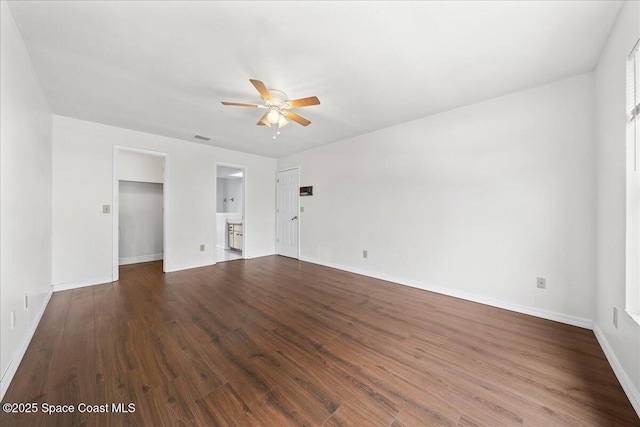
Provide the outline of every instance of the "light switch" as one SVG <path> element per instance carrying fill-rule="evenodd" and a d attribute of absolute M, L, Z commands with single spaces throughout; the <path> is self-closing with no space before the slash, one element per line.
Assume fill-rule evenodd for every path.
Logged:
<path fill-rule="evenodd" d="M 109 214 L 110 212 L 110 205 L 103 205 L 103 213 L 105 214 Z"/>
<path fill-rule="evenodd" d="M 300 212 L 303 213 L 304 211 L 304 206 L 301 206 L 300 208 Z"/>

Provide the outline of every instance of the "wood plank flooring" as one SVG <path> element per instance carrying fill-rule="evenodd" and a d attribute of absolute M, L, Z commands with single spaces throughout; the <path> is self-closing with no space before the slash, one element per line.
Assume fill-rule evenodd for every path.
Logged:
<path fill-rule="evenodd" d="M 591 331 L 273 255 L 253 260 L 240 260 L 177 273 L 162 274 L 160 262 L 122 266 L 120 282 L 55 293 L 3 402 L 31 402 L 75 406 L 75 413 L 0 414 L 1 426 L 126 426 L 130 425 L 163 426 L 281 426 L 298 425 L 321 426 L 640 426 L 640 421 L 622 390 Z M 80 412 L 78 404 L 108 405 L 109 413 Z M 135 412 L 114 412 L 111 403 L 134 404 Z"/>

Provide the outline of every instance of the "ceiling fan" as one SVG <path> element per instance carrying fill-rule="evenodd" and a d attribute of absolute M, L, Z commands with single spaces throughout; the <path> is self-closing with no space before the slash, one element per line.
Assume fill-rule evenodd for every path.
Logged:
<path fill-rule="evenodd" d="M 223 105 L 248 107 L 268 109 L 258 122 L 257 125 L 261 126 L 265 125 L 270 127 L 273 125 L 278 133 L 277 129 L 286 125 L 290 120 L 294 121 L 303 126 L 308 126 L 312 122 L 289 110 L 293 109 L 321 104 L 319 99 L 315 96 L 293 100 L 288 100 L 286 94 L 280 90 L 272 89 L 267 89 L 263 82 L 255 79 L 250 79 L 250 81 L 258 91 L 266 104 L 241 103 L 231 102 L 222 102 Z"/>

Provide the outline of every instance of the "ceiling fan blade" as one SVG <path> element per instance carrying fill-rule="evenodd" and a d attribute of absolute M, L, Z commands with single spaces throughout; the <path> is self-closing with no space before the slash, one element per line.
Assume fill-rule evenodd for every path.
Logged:
<path fill-rule="evenodd" d="M 257 125 L 262 126 L 266 125 L 269 126 L 270 126 L 270 124 L 267 120 L 267 115 L 268 117 L 269 112 L 266 112 L 258 122 Z"/>
<path fill-rule="evenodd" d="M 264 108 L 264 106 L 259 104 L 248 103 L 244 103 L 228 102 L 223 101 L 222 103 L 223 105 L 234 106 L 252 107 L 257 108 Z"/>
<path fill-rule="evenodd" d="M 258 91 L 263 99 L 266 101 L 268 101 L 272 99 L 272 97 L 268 90 L 264 84 L 264 83 L 258 80 L 250 79 L 250 81 L 255 87 Z"/>
<path fill-rule="evenodd" d="M 312 123 L 308 120 L 290 111 L 283 111 L 282 113 L 286 118 L 294 121 L 298 123 L 303 126 L 307 126 Z"/>
<path fill-rule="evenodd" d="M 319 99 L 315 96 L 311 97 L 309 97 L 295 100 L 287 101 L 287 102 L 290 106 L 290 108 L 298 108 L 302 107 L 315 105 L 319 105 L 320 103 Z"/>

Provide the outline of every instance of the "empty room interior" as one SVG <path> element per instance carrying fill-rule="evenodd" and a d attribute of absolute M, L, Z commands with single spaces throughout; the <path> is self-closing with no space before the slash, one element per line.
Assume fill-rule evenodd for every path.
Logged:
<path fill-rule="evenodd" d="M 275 1 L 0 1 L 0 355 L 2 426 L 175 426 L 640 426 L 640 2 L 636 1 Z"/>

